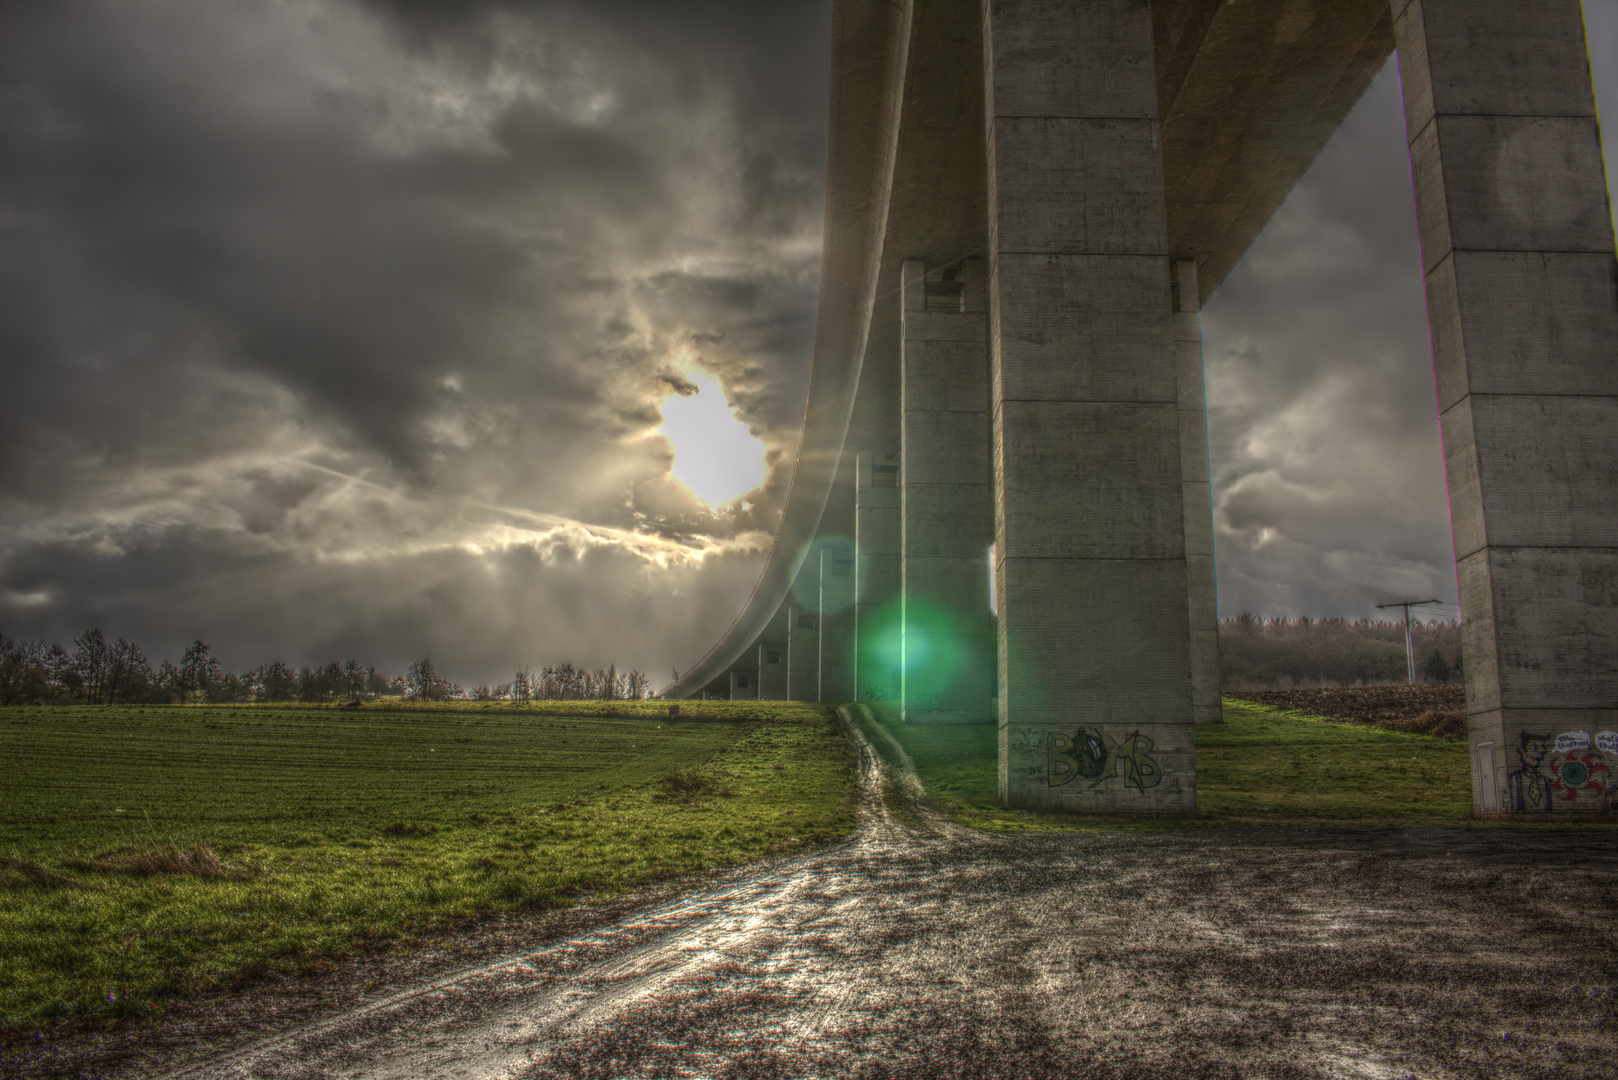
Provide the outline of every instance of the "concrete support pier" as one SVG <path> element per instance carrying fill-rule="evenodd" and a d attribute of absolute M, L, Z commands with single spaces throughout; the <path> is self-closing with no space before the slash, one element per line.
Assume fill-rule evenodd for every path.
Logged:
<path fill-rule="evenodd" d="M 787 688 L 785 696 L 787 700 L 804 701 L 819 701 L 819 631 L 817 613 L 811 608 L 798 604 L 788 606 Z"/>
<path fill-rule="evenodd" d="M 819 670 L 817 700 L 824 702 L 847 702 L 854 699 L 854 678 L 853 633 L 855 590 L 855 550 L 851 543 L 843 541 L 828 544 L 820 548 L 818 643 Z"/>
<path fill-rule="evenodd" d="M 901 581 L 899 462 L 896 455 L 861 454 L 857 456 L 856 483 L 856 594 L 854 627 L 855 689 L 857 700 L 879 700 L 895 698 L 900 694 L 899 643 L 893 639 L 899 632 Z"/>
<path fill-rule="evenodd" d="M 1618 271 L 1579 0 L 1393 0 L 1421 237 L 1459 582 L 1475 809 L 1481 813 L 1563 814 L 1614 810 L 1618 785 L 1594 782 L 1598 766 L 1618 769 L 1618 331 Z"/>
<path fill-rule="evenodd" d="M 1197 270 L 1195 260 L 1178 259 L 1173 262 L 1172 296 L 1173 310 L 1173 345 L 1175 357 L 1190 632 L 1192 709 L 1195 724 L 1222 722 L 1216 583 L 1204 369 Z"/>
<path fill-rule="evenodd" d="M 1151 5 L 1134 0 L 1055 5 L 986 0 L 984 29 L 991 269 L 990 322 L 999 640 L 1000 791 L 1007 806 L 1170 815 L 1195 811 L 1195 793 L 1188 602 L 1176 371 L 1171 336 L 1171 299 Z"/>
<path fill-rule="evenodd" d="M 765 700 L 788 700 L 786 645 L 775 642 L 764 642 L 757 647 L 758 698 Z"/>
<path fill-rule="evenodd" d="M 989 382 L 986 313 L 986 265 L 979 258 L 929 272 L 924 261 L 912 259 L 902 266 L 901 426 L 902 446 L 902 592 L 904 613 L 902 715 L 907 722 L 978 722 L 992 719 L 996 631 L 990 610 L 988 551 L 993 538 L 988 416 Z"/>

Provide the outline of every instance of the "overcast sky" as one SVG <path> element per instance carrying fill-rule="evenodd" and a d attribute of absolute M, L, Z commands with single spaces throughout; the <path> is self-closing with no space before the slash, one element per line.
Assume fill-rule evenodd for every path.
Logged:
<path fill-rule="evenodd" d="M 198 635 L 232 668 L 353 658 L 393 671 L 425 653 L 460 682 L 507 680 L 517 663 L 639 666 L 657 681 L 697 660 L 734 616 L 760 570 L 801 424 L 816 303 L 824 191 L 829 3 L 631 2 L 468 4 L 342 0 L 111 0 L 6 4 L 0 20 L 0 632 L 66 641 L 94 625 L 172 660 Z M 1378 601 L 1456 594 L 1397 74 L 1390 66 L 1204 312 L 1222 614 L 1368 615 Z M 1618 101 L 1618 0 L 1591 0 L 1586 8 L 1600 97 Z M 714 438 L 705 466 L 691 432 Z"/>

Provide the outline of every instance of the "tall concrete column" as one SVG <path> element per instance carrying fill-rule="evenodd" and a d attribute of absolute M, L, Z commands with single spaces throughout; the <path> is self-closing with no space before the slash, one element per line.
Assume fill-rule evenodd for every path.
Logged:
<path fill-rule="evenodd" d="M 957 267 L 928 269 L 923 260 L 907 260 L 902 265 L 901 426 L 902 451 L 901 500 L 903 627 L 902 708 L 906 722 L 966 722 L 990 720 L 995 658 L 995 630 L 990 609 L 988 551 L 993 538 L 993 507 L 989 450 L 986 267 L 981 259 L 968 259 Z"/>
<path fill-rule="evenodd" d="M 1009 806 L 1173 814 L 1195 810 L 1189 626 L 1176 374 L 1171 335 L 1170 280 L 1150 4 L 1142 0 L 1097 0 L 1068 4 L 986 0 L 984 30 L 991 269 L 990 309 L 997 555 L 1001 793 Z"/>
<path fill-rule="evenodd" d="M 775 642 L 764 642 L 757 646 L 758 698 L 765 700 L 789 700 L 787 679 L 786 646 Z"/>
<path fill-rule="evenodd" d="M 1195 724 L 1214 723 L 1222 721 L 1218 640 L 1218 624 L 1205 387 L 1197 266 L 1194 260 L 1173 261 L 1173 340 L 1175 357 L 1190 630 L 1192 709 Z"/>
<path fill-rule="evenodd" d="M 858 700 L 894 698 L 900 693 L 896 643 L 889 640 L 898 631 L 901 582 L 899 456 L 861 453 L 857 459 L 856 500 L 856 536 L 855 669 L 854 684 Z"/>
<path fill-rule="evenodd" d="M 817 614 L 813 609 L 793 603 L 788 609 L 787 688 L 786 699 L 797 701 L 819 701 L 819 631 Z M 800 572 L 799 581 L 801 586 L 804 575 Z"/>
<path fill-rule="evenodd" d="M 1618 768 L 1618 470 L 1618 271 L 1579 0 L 1393 0 L 1415 187 L 1459 582 L 1475 809 L 1483 813 L 1557 814 L 1613 810 L 1618 784 L 1600 780 Z"/>
<path fill-rule="evenodd" d="M 855 552 L 852 544 L 842 542 L 826 544 L 820 548 L 818 643 L 819 670 L 817 701 L 842 703 L 854 700 L 853 681 L 854 674 L 853 635 L 855 588 Z"/>

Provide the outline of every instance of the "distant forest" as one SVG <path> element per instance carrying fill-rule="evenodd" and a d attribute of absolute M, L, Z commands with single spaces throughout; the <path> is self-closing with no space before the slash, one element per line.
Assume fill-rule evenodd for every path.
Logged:
<path fill-rule="evenodd" d="M 1219 630 L 1221 685 L 1223 690 L 1368 685 L 1406 682 L 1408 677 L 1403 622 L 1368 620 L 1266 618 L 1246 615 L 1221 620 Z M 1413 623 L 1412 640 L 1418 681 L 1436 683 L 1459 682 L 1463 674 L 1459 624 L 1454 622 Z"/>
<path fill-rule="evenodd" d="M 538 670 L 520 667 L 511 683 L 467 689 L 439 675 L 428 656 L 410 665 L 406 676 L 389 676 L 351 660 L 298 669 L 278 660 L 241 673 L 225 672 L 208 644 L 196 639 L 177 665 L 164 659 L 154 668 L 138 644 L 122 638 L 109 642 L 97 628 L 72 641 L 73 650 L 45 641 L 17 641 L 0 632 L 0 705 L 40 702 L 51 704 L 155 704 L 283 702 L 317 703 L 399 697 L 421 700 L 511 701 L 639 698 L 647 695 L 650 680 L 638 670 L 619 675 L 615 666 L 590 672 L 567 663 Z"/>

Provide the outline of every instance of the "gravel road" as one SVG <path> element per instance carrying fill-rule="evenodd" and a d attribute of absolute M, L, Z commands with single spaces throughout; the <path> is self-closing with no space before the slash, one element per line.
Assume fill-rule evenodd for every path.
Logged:
<path fill-rule="evenodd" d="M 539 948 L 519 950 L 363 1004 L 336 1004 L 273 1035 L 174 1071 L 172 1047 L 125 1059 L 122 1074 L 181 1078 L 812 1077 L 1177 1078 L 1618 1077 L 1618 832 L 1603 829 L 1201 830 L 1186 833 L 990 835 L 969 831 L 921 812 L 916 825 L 901 824 L 883 809 L 876 766 L 866 755 L 859 833 L 851 844 L 734 873 Z"/>

